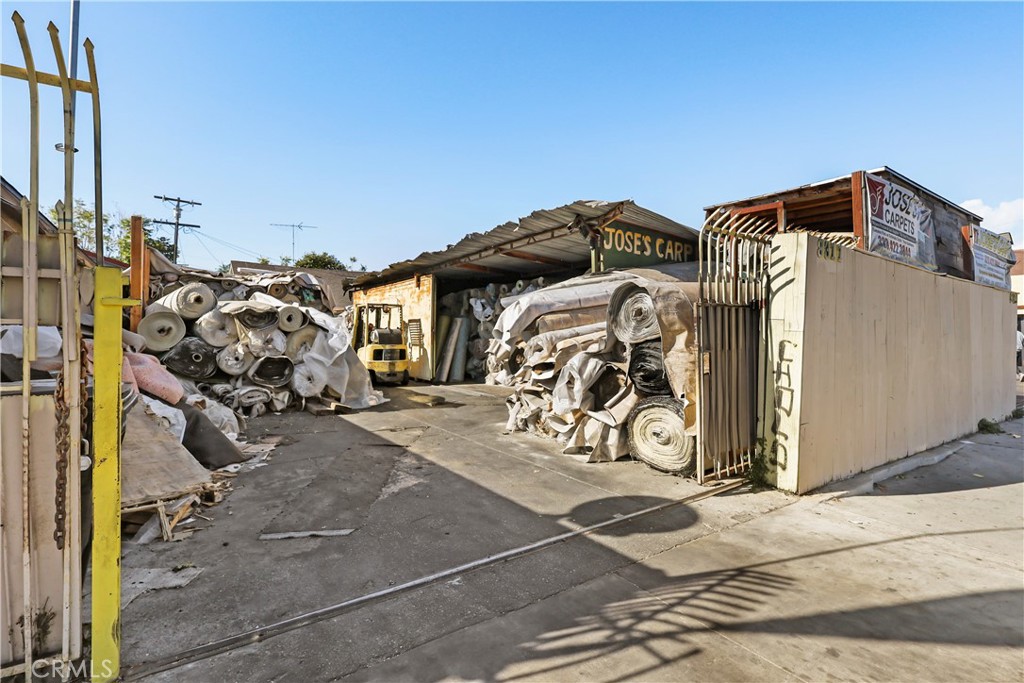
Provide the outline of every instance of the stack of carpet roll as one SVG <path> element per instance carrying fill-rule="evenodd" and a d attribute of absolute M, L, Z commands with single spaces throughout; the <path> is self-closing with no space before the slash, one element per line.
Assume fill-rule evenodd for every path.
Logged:
<path fill-rule="evenodd" d="M 174 264 L 156 250 L 149 249 L 150 268 L 148 301 L 155 301 L 195 284 L 204 284 L 218 301 L 248 300 L 253 293 L 265 293 L 287 304 L 308 307 L 327 312 L 331 310 L 322 287 L 313 275 L 299 271 L 287 273 L 263 273 L 246 276 L 225 275 Z"/>
<path fill-rule="evenodd" d="M 223 299 L 205 282 L 188 282 L 149 305 L 138 327 L 148 352 L 158 355 L 163 364 L 179 378 L 194 385 L 199 393 L 225 404 L 240 415 L 255 417 L 269 410 L 301 409 L 309 398 L 327 396 L 350 408 L 364 408 L 383 402 L 382 394 L 372 389 L 369 375 L 350 345 L 350 331 L 343 321 L 315 307 L 296 304 L 250 287 L 247 300 Z"/>
<path fill-rule="evenodd" d="M 581 456 L 589 462 L 609 461 L 630 454 L 661 470 L 684 473 L 693 463 L 694 412 L 686 398 L 694 396 L 695 375 L 693 321 L 697 272 L 695 264 L 673 264 L 651 268 L 617 271 L 581 276 L 512 301 L 497 322 L 488 355 L 489 382 L 515 388 L 508 401 L 510 431 L 526 431 L 559 439 L 566 454 Z"/>
<path fill-rule="evenodd" d="M 543 288 L 548 284 L 542 276 L 532 280 L 520 280 L 511 285 L 490 283 L 484 287 L 461 290 L 444 295 L 439 299 L 437 337 L 440 341 L 435 375 L 440 382 L 460 382 L 466 379 L 481 380 L 487 373 L 487 356 L 495 325 L 507 305 L 519 297 Z"/>
<path fill-rule="evenodd" d="M 633 456 L 662 471 L 687 474 L 694 471 L 696 450 L 697 345 L 695 321 L 695 305 L 699 297 L 698 284 L 693 281 L 663 280 L 647 280 L 620 285 L 612 296 L 608 310 L 610 337 L 625 346 L 628 361 L 627 375 L 639 398 L 627 417 L 629 451 Z"/>

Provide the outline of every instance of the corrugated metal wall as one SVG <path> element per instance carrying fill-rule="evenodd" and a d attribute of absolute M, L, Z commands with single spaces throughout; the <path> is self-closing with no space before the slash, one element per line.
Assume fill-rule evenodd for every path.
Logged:
<path fill-rule="evenodd" d="M 940 276 L 855 250 L 831 248 L 812 234 L 781 234 L 773 237 L 770 279 L 769 323 L 765 342 L 769 365 L 766 408 L 762 423 L 779 488 L 800 493 L 972 433 L 981 418 L 1000 419 L 1011 413 L 1015 405 L 1014 344 L 1015 309 L 1010 293 L 955 278 Z"/>
<path fill-rule="evenodd" d="M 435 279 L 433 275 L 425 275 L 367 289 L 352 291 L 353 304 L 374 303 L 397 303 L 403 306 L 403 317 L 407 325 L 410 320 L 419 320 L 423 332 L 421 345 L 410 345 L 410 377 L 428 381 L 433 380 L 434 352 Z"/>

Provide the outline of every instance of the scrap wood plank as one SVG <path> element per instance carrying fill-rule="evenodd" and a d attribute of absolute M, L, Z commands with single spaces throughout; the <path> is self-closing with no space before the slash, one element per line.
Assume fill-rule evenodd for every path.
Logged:
<path fill-rule="evenodd" d="M 125 417 L 126 429 L 122 447 L 122 509 L 156 501 L 176 499 L 191 493 L 201 492 L 212 480 L 210 474 L 158 420 L 139 406 Z"/>
<path fill-rule="evenodd" d="M 336 401 L 326 398 L 320 398 L 318 399 L 308 399 L 306 402 L 306 411 L 316 416 L 340 414 L 348 414 L 352 412 L 349 408 Z"/>

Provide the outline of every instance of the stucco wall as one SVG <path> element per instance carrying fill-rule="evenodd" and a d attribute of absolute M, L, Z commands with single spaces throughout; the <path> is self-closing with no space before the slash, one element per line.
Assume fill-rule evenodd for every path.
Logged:
<path fill-rule="evenodd" d="M 403 305 L 403 321 L 420 320 L 423 333 L 422 343 L 418 345 L 410 345 L 410 374 L 413 378 L 429 381 L 433 379 L 434 354 L 434 296 L 435 282 L 433 276 L 427 275 L 367 289 L 352 291 L 353 304 L 372 303 L 397 303 Z"/>
<path fill-rule="evenodd" d="M 832 248 L 812 235 L 789 233 L 774 237 L 771 274 L 772 288 L 767 335 L 768 367 L 765 419 L 762 426 L 779 488 L 800 493 L 974 432 L 981 418 L 999 419 L 1009 414 L 1015 406 L 1014 351 L 1015 306 L 1008 292 L 951 277 L 937 275 L 856 250 Z"/>

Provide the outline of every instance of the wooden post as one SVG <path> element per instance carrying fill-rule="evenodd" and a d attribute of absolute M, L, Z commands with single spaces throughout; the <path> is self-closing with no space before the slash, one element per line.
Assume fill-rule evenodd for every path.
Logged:
<path fill-rule="evenodd" d="M 146 268 L 146 247 L 142 216 L 132 215 L 130 221 L 130 296 L 141 301 L 145 301 L 145 295 L 148 290 L 149 282 L 149 274 Z M 135 307 L 130 310 L 130 331 L 135 332 L 143 315 L 142 307 Z"/>
<path fill-rule="evenodd" d="M 857 239 L 857 247 L 865 250 L 869 248 L 865 241 L 866 235 L 866 226 L 867 214 L 865 211 L 865 180 L 863 171 L 857 171 L 852 174 L 851 183 L 853 218 L 853 230 L 854 234 Z"/>

